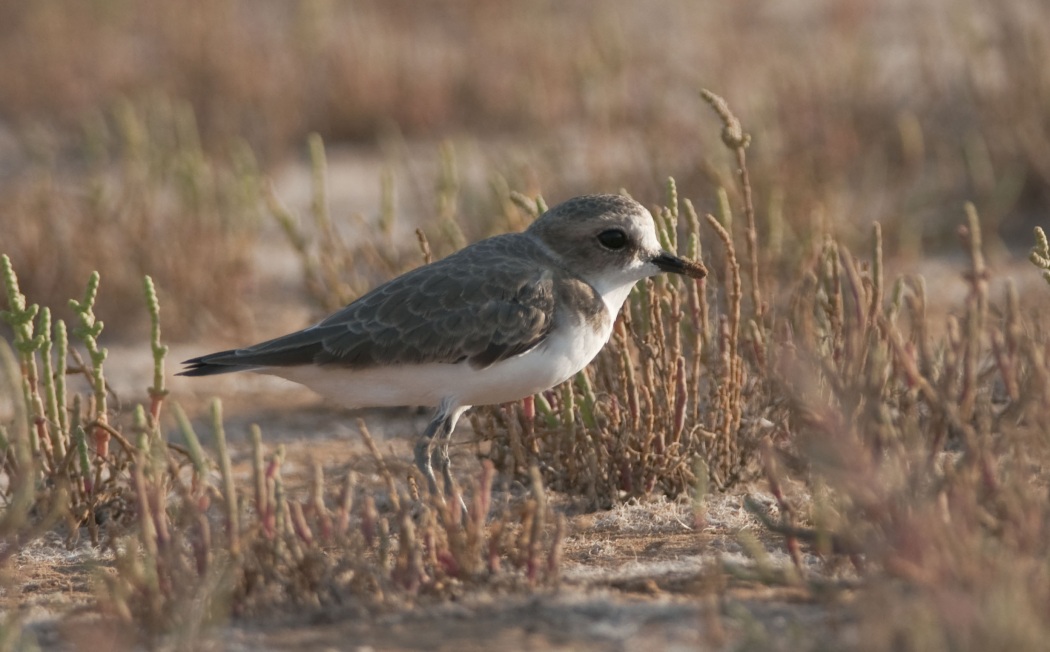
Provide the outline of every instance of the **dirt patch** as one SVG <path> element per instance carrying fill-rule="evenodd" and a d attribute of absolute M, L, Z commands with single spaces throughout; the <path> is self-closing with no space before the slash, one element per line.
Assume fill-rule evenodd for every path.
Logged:
<path fill-rule="evenodd" d="M 223 650 L 426 650 L 604 650 L 734 648 L 749 641 L 766 649 L 796 650 L 831 641 L 848 642 L 850 617 L 845 592 L 825 603 L 815 602 L 803 588 L 779 587 L 722 572 L 725 567 L 752 567 L 737 536 L 744 529 L 759 537 L 755 522 L 743 511 L 741 493 L 711 499 L 706 523 L 692 524 L 692 505 L 661 500 L 631 503 L 610 511 L 570 516 L 564 541 L 561 577 L 557 586 L 531 589 L 463 585 L 453 589 L 451 598 L 422 596 L 407 608 L 381 608 L 350 595 L 321 606 L 285 605 L 239 617 L 192 640 L 193 648 Z M 26 548 L 15 558 L 7 578 L 3 609 L 18 612 L 29 633 L 45 649 L 85 650 L 133 648 L 130 633 L 100 620 L 92 611 L 100 575 L 112 571 L 107 558 L 83 543 L 68 551 L 56 534 Z M 277 419 L 261 419 L 288 448 L 289 486 L 295 486 L 296 470 L 308 471 L 310 459 L 322 459 L 334 478 L 351 467 L 367 473 L 358 439 L 336 437 L 316 438 L 314 428 L 296 429 L 290 426 L 314 423 L 327 413 L 326 432 L 338 431 L 336 413 L 318 407 Z M 777 542 L 767 537 L 762 542 L 774 566 L 791 564 Z M 406 444 L 393 440 L 383 443 L 393 452 Z M 470 469 L 468 456 L 461 455 L 460 466 Z M 552 496 L 553 501 L 571 505 L 566 497 Z M 181 642 L 176 634 L 167 642 L 177 647 Z M 393 415 L 380 415 L 395 423 Z"/>
<path fill-rule="evenodd" d="M 773 566 L 791 564 L 776 539 L 762 536 L 757 523 L 743 508 L 743 493 L 711 497 L 702 522 L 695 522 L 693 504 L 662 499 L 629 503 L 609 511 L 570 515 L 563 543 L 561 573 L 557 586 L 531 589 L 463 585 L 453 589 L 451 598 L 421 596 L 408 608 L 381 608 L 347 595 L 331 604 L 283 606 L 233 618 L 229 623 L 206 631 L 192 645 L 227 650 L 425 649 L 444 650 L 520 649 L 525 650 L 691 649 L 732 646 L 751 641 L 773 649 L 798 649 L 846 637 L 849 619 L 846 602 L 815 603 L 801 588 L 778 587 L 722 573 L 722 568 L 752 566 L 738 537 L 743 530 L 762 541 Z M 285 474 L 291 492 L 304 491 L 314 459 L 320 462 L 333 483 L 352 469 L 366 479 L 376 470 L 357 432 L 356 419 L 364 418 L 390 464 L 408 467 L 410 438 L 399 436 L 419 430 L 427 417 L 411 410 L 348 412 L 325 405 L 295 391 L 259 392 L 257 381 L 246 377 L 256 408 L 238 406 L 240 392 L 232 392 L 225 419 L 236 473 L 247 476 L 250 463 L 246 432 L 250 423 L 263 424 L 267 449 L 286 446 Z M 1 604 L 6 612 L 18 613 L 26 632 L 47 650 L 126 649 L 133 646 L 129 632 L 102 622 L 92 611 L 102 574 L 113 572 L 109 557 L 80 540 L 70 550 L 59 532 L 25 547 L 10 563 Z M 479 469 L 472 435 L 466 427 L 457 434 L 455 465 L 466 480 Z M 572 499 L 552 494 L 551 501 L 572 513 Z M 514 498 L 497 491 L 493 502 Z M 179 645 L 177 634 L 168 643 Z"/>

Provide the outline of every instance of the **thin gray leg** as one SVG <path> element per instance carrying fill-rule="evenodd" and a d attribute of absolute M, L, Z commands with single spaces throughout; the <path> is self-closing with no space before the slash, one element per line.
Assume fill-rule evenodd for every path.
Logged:
<path fill-rule="evenodd" d="M 432 448 L 439 432 L 447 428 L 450 415 L 443 409 L 439 408 L 422 435 L 417 441 L 414 448 L 414 459 L 417 467 L 427 479 L 429 491 L 436 495 L 439 491 L 434 472 L 432 458 Z"/>
<path fill-rule="evenodd" d="M 446 493 L 451 493 L 453 486 L 448 448 L 451 435 L 460 416 L 469 406 L 456 405 L 448 401 L 443 401 L 414 448 L 414 461 L 427 480 L 429 489 L 433 494 L 439 494 L 439 490 L 434 472 L 435 463 L 442 472 Z"/>
<path fill-rule="evenodd" d="M 431 466 L 436 463 L 442 474 L 444 483 L 445 495 L 452 495 L 454 488 L 454 480 L 451 471 L 449 448 L 452 433 L 460 416 L 471 406 L 458 406 L 449 413 L 447 429 L 443 428 L 437 433 L 438 437 L 431 445 Z"/>
<path fill-rule="evenodd" d="M 442 403 L 414 448 L 414 461 L 427 480 L 429 490 L 433 495 L 445 496 L 452 495 L 455 488 L 448 449 L 452 433 L 459 418 L 470 406 L 460 406 L 447 403 Z M 443 477 L 444 493 L 438 487 L 434 471 L 435 463 L 440 470 Z M 463 497 L 459 496 L 460 508 L 465 517 L 467 511 Z"/>

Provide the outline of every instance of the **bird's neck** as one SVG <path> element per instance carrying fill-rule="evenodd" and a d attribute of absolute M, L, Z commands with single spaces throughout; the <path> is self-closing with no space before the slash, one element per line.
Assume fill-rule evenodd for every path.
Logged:
<path fill-rule="evenodd" d="M 625 284 L 607 288 L 597 288 L 607 308 L 610 319 L 614 321 L 624 303 L 629 295 L 635 283 L 623 283 Z"/>

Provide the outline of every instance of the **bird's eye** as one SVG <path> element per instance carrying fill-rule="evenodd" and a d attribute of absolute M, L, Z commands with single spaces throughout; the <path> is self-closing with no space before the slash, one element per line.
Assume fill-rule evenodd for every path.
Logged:
<path fill-rule="evenodd" d="M 617 229 L 610 229 L 599 233 L 597 237 L 601 245 L 610 250 L 617 250 L 622 249 L 627 245 L 628 241 L 627 235 L 623 230 Z"/>

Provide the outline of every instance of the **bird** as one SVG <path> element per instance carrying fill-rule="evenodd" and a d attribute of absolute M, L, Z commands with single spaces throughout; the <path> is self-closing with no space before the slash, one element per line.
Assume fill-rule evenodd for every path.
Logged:
<path fill-rule="evenodd" d="M 440 495 L 434 468 L 440 470 L 446 495 L 454 488 L 447 446 L 459 418 L 472 406 L 512 402 L 546 390 L 573 377 L 596 357 L 610 337 L 619 311 L 637 281 L 666 272 L 701 280 L 708 272 L 701 262 L 684 259 L 661 248 L 652 214 L 632 198 L 614 193 L 577 196 L 546 210 L 523 231 L 498 235 L 475 242 L 444 258 L 416 268 L 379 285 L 313 326 L 250 346 L 213 353 L 186 360 L 179 375 L 193 377 L 244 371 L 272 374 L 301 384 L 348 408 L 408 406 L 434 407 L 433 416 L 413 447 L 414 461 L 433 493 Z"/>

